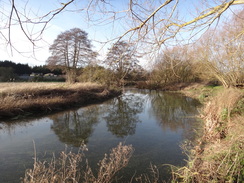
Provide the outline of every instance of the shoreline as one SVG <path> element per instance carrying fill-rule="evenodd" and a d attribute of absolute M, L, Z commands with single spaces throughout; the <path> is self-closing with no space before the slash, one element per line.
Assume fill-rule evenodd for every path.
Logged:
<path fill-rule="evenodd" d="M 194 83 L 181 90 L 175 91 L 199 100 L 203 105 L 200 115 L 200 117 L 203 121 L 203 132 L 197 140 L 195 145 L 189 151 L 189 158 L 186 166 L 174 169 L 173 174 L 175 174 L 176 180 L 178 182 L 240 182 L 244 180 L 244 160 L 243 162 L 244 154 L 244 140 L 243 136 L 244 126 L 244 90 L 239 88 L 225 88 L 222 86 L 210 86 L 199 83 Z"/>
<path fill-rule="evenodd" d="M 40 116 L 69 109 L 86 106 L 86 105 L 100 103 L 104 101 L 108 100 L 114 97 L 121 95 L 121 90 L 115 89 L 108 89 L 104 86 L 92 84 L 77 84 L 73 85 L 61 84 L 63 85 L 57 84 L 53 86 L 43 87 L 34 87 L 29 84 L 23 83 L 30 88 L 28 88 L 12 91 L 2 91 L 0 94 L 1 103 L 0 112 L 0 120 L 15 120 L 25 118 L 27 117 Z M 45 83 L 48 85 L 50 83 Z"/>

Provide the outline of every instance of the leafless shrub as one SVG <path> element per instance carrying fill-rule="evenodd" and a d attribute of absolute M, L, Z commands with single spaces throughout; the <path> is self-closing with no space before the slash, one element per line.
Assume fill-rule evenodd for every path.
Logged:
<path fill-rule="evenodd" d="M 82 161 L 83 156 L 84 158 L 84 151 L 87 150 L 86 146 L 83 144 L 80 148 L 78 152 L 79 153 L 67 152 L 67 149 L 64 151 L 60 153 L 60 156 L 57 160 L 54 155 L 51 161 L 51 162 L 37 160 L 36 154 L 35 153 L 33 169 L 27 169 L 25 173 L 25 176 L 23 180 L 23 183 L 36 183 L 43 182 L 41 183 L 60 182 L 70 182 L 77 183 L 79 180 L 81 175 L 80 168 L 80 164 Z"/>

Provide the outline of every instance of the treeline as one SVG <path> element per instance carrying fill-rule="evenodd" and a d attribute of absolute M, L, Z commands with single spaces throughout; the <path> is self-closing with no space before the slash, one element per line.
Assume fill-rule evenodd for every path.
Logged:
<path fill-rule="evenodd" d="M 61 75 L 62 73 L 62 69 L 58 68 L 52 69 L 47 66 L 48 65 L 41 66 L 37 66 L 31 67 L 27 64 L 23 64 L 19 63 L 17 64 L 11 61 L 10 61 L 4 60 L 6 61 L 0 61 L 0 67 L 8 68 L 12 68 L 14 73 L 15 74 L 19 75 L 35 73 L 41 73 L 45 74 L 49 73 L 53 73 L 57 75 Z"/>
<path fill-rule="evenodd" d="M 47 81 L 48 79 L 43 79 L 44 74 L 52 73 L 53 75 L 60 76 L 62 75 L 64 77 L 65 73 L 65 68 L 61 66 L 55 65 L 57 66 L 49 66 L 47 65 L 30 67 L 28 64 L 23 64 L 19 63 L 17 64 L 11 61 L 0 61 L 0 82 L 2 82 L 27 80 L 29 79 L 23 79 L 22 75 L 23 76 L 26 75 L 27 76 L 34 75 L 31 79 L 31 81 Z M 76 80 L 76 81 L 85 82 L 95 82 L 105 84 L 111 84 L 116 82 L 117 81 L 117 77 L 114 72 L 114 71 L 110 69 L 106 69 L 105 67 L 95 64 L 91 64 L 93 65 L 88 65 L 83 68 L 81 67 L 77 69 L 78 74 Z M 124 82 L 127 84 L 133 84 L 137 81 L 145 80 L 146 79 L 145 74 L 141 68 L 141 70 L 137 70 L 133 69 L 132 71 L 127 74 L 124 78 Z M 59 81 L 65 81 L 65 77 L 63 79 Z"/>
<path fill-rule="evenodd" d="M 84 82 L 95 82 L 103 84 L 109 86 L 113 85 L 120 86 L 136 85 L 139 81 L 144 81 L 147 79 L 146 75 L 147 75 L 145 70 L 141 68 L 142 67 L 138 68 L 131 69 L 131 71 L 122 76 L 121 72 L 116 71 L 110 68 L 106 68 L 102 66 L 95 64 L 91 65 L 89 65 L 81 69 L 80 68 L 80 73 L 77 77 L 77 81 Z"/>
<path fill-rule="evenodd" d="M 63 76 L 58 81 L 65 81 L 66 68 L 60 65 L 51 66 L 49 65 L 37 66 L 31 67 L 27 64 L 23 64 L 19 63 L 17 64 L 11 61 L 0 61 L 0 82 L 19 81 L 25 80 L 32 81 L 41 81 L 58 80 L 53 78 L 43 78 L 44 75 L 51 73 L 57 76 Z M 77 68 L 76 70 L 77 72 L 76 82 L 95 82 L 107 85 L 119 84 L 128 85 L 133 85 L 137 82 L 146 80 L 146 72 L 141 67 L 132 69 L 124 75 L 122 81 L 121 76 L 117 72 L 110 68 L 106 68 L 97 64 L 91 64 L 86 66 Z M 33 75 L 30 79 L 22 79 L 24 75 L 28 76 Z"/>
<path fill-rule="evenodd" d="M 37 66 L 31 67 L 27 64 L 15 63 L 14 62 L 5 60 L 6 61 L 0 61 L 0 81 L 4 82 L 8 81 L 17 80 L 21 80 L 20 76 L 27 75 L 29 75 L 33 73 L 38 73 L 44 75 L 48 73 L 52 73 L 55 75 L 61 75 L 63 74 L 62 69 L 58 68 L 50 68 L 46 65 L 42 66 Z"/>
<path fill-rule="evenodd" d="M 244 64 L 243 60 L 244 56 L 244 36 L 243 32 L 244 26 L 243 21 L 244 10 L 237 12 L 235 16 L 231 17 L 216 28 L 210 29 L 197 40 L 192 43 L 185 44 L 172 47 L 167 47 L 160 52 L 154 60 L 154 65 L 150 59 L 150 66 L 151 70 L 144 70 L 139 64 L 139 58 L 141 57 L 138 53 L 138 47 L 134 44 L 121 40 L 111 45 L 107 52 L 106 56 L 103 61 L 97 59 L 98 53 L 94 51 L 85 31 L 75 28 L 61 33 L 50 47 L 52 54 L 47 61 L 48 66 L 56 67 L 61 65 L 66 75 L 66 81 L 70 83 L 81 81 L 99 82 L 103 84 L 109 85 L 125 86 L 129 84 L 135 84 L 141 88 L 173 90 L 179 88 L 171 88 L 174 86 L 183 87 L 192 82 L 207 82 L 216 85 L 222 85 L 226 88 L 233 87 L 244 86 Z M 73 48 L 68 50 L 66 48 Z"/>

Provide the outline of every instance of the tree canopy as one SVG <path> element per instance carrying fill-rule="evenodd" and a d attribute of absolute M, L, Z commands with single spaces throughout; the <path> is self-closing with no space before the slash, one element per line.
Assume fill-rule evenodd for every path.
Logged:
<path fill-rule="evenodd" d="M 0 67 L 8 68 L 12 68 L 13 72 L 18 75 L 26 74 L 30 74 L 32 71 L 31 66 L 30 68 L 28 64 L 23 64 L 17 63 L 19 64 L 13 63 L 15 62 L 4 60 L 6 61 L 0 61 Z"/>
<path fill-rule="evenodd" d="M 135 47 L 127 42 L 123 41 L 119 41 L 112 45 L 112 46 L 108 51 L 107 56 L 105 60 L 105 64 L 107 64 L 111 70 L 113 70 L 116 76 L 117 82 L 120 86 L 121 85 L 126 76 L 134 70 L 139 68 L 140 67 L 138 63 L 139 63 L 138 57 L 136 54 L 136 47 Z"/>
<path fill-rule="evenodd" d="M 51 56 L 48 58 L 47 63 L 50 65 L 61 65 L 65 67 L 66 74 L 68 83 L 69 82 L 75 82 L 77 75 L 77 69 L 82 66 L 84 66 L 90 63 L 96 59 L 97 53 L 92 50 L 92 47 L 91 42 L 88 38 L 88 34 L 84 31 L 78 28 L 74 28 L 72 29 L 64 32 L 58 35 L 54 42 L 50 47 Z"/>

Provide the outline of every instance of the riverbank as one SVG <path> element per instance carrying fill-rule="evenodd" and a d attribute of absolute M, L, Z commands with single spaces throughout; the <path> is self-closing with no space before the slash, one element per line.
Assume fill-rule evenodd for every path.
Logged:
<path fill-rule="evenodd" d="M 187 166 L 176 169 L 175 172 L 178 182 L 242 182 L 244 179 L 244 137 L 243 133 L 244 129 L 244 89 L 230 88 L 226 89 L 221 86 L 206 86 L 199 84 L 192 84 L 180 91 L 184 94 L 200 100 L 204 105 L 201 116 L 204 122 L 204 127 L 202 136 L 198 140 L 194 148 L 189 151 L 189 158 Z"/>
<path fill-rule="evenodd" d="M 75 107 L 79 107 L 84 106 L 89 104 L 98 103 L 104 101 L 121 94 L 121 90 L 111 89 L 107 89 L 103 86 L 98 84 L 90 83 L 79 83 L 70 85 L 65 83 L 0 83 L 0 120 L 5 119 L 17 119 L 21 118 L 41 115 L 49 113 L 63 110 Z"/>

